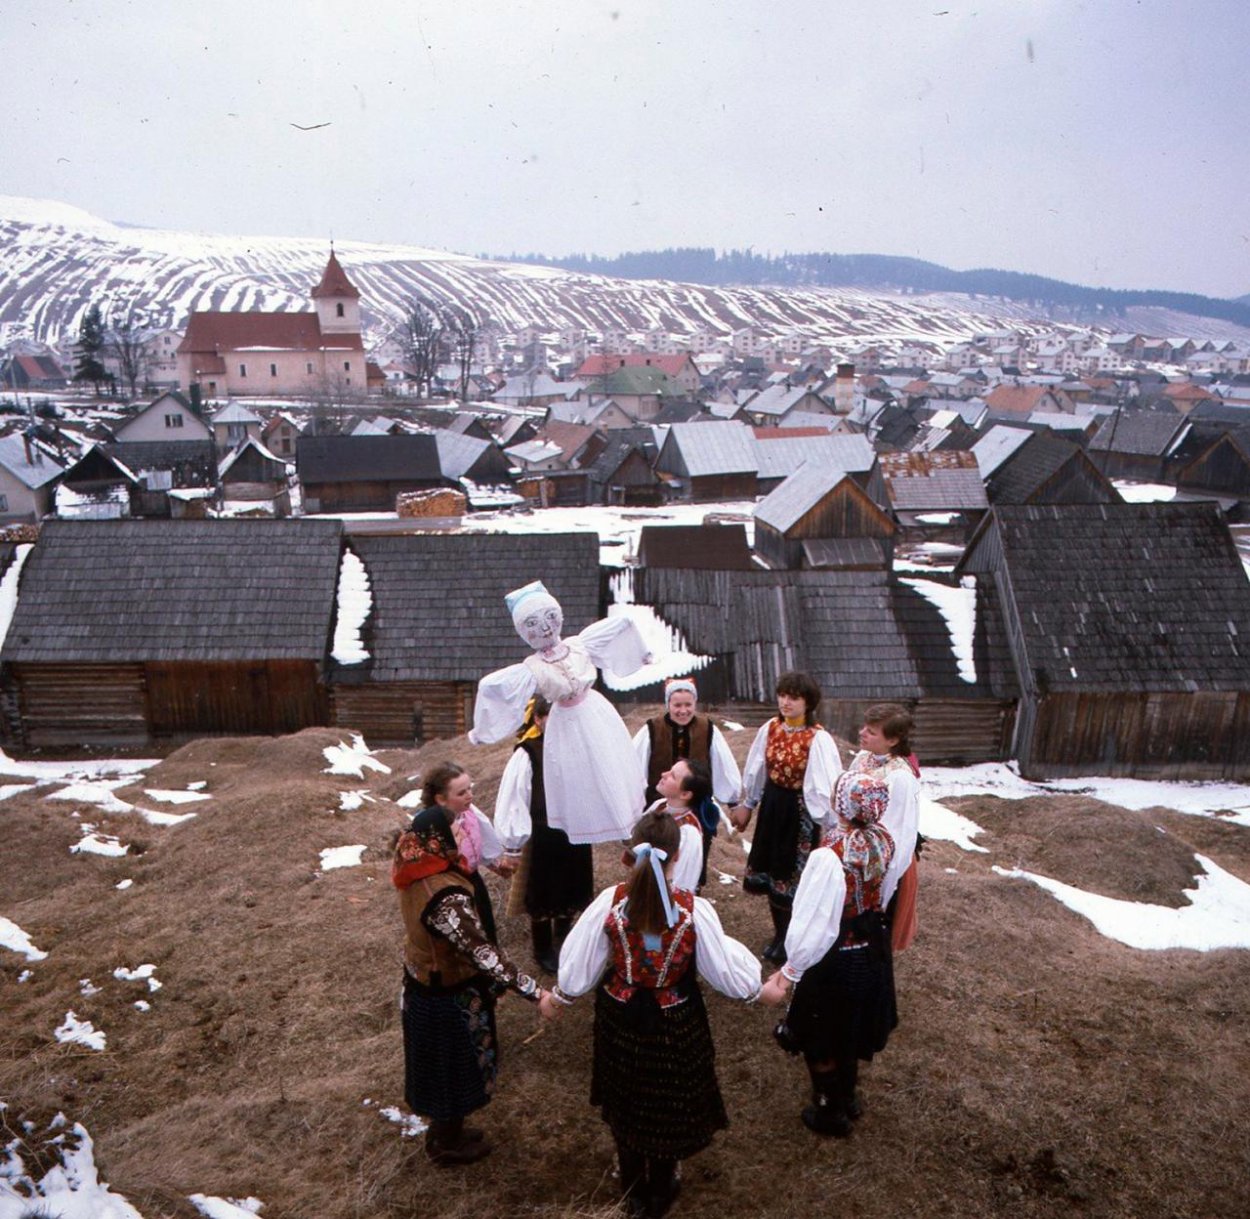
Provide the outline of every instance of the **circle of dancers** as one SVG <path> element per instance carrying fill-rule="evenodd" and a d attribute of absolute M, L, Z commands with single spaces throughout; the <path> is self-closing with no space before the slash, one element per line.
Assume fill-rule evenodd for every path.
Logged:
<path fill-rule="evenodd" d="M 787 672 L 776 682 L 777 712 L 758 731 L 741 774 L 721 730 L 697 708 L 697 686 L 688 678 L 667 682 L 664 707 L 631 740 L 617 711 L 592 688 L 601 666 L 626 675 L 650 659 L 630 619 L 607 618 L 566 641 L 560 604 L 537 582 L 508 595 L 507 605 L 531 656 L 482 680 L 470 742 L 489 743 L 515 735 L 516 745 L 501 778 L 493 823 L 474 805 L 472 778 L 459 764 L 446 762 L 426 774 L 420 807 L 394 847 L 392 872 L 405 928 L 402 1016 L 407 1104 L 427 1121 L 425 1152 L 440 1167 L 468 1165 L 490 1154 L 490 1140 L 466 1120 L 490 1101 L 499 1071 L 496 1002 L 508 990 L 537 1006 L 545 1022 L 568 1019 L 568 1008 L 590 1004 L 594 1023 L 589 1095 L 614 1140 L 624 1205 L 628 1215 L 664 1216 L 680 1191 L 679 1162 L 705 1148 L 728 1123 L 701 984 L 740 1002 L 773 1004 L 780 1014 L 772 1034 L 780 1052 L 802 1059 L 811 1086 L 797 1117 L 817 1138 L 848 1138 L 864 1110 L 858 1067 L 884 1048 L 897 1022 L 892 960 L 914 935 L 919 786 L 908 710 L 892 703 L 870 707 L 859 733 L 859 750 L 844 768 L 833 738 L 816 721 L 822 691 L 808 674 Z M 760 954 L 726 934 L 713 904 L 697 894 L 706 881 L 710 844 L 723 823 L 743 831 L 756 820 L 742 888 L 767 900 L 772 931 Z M 539 979 L 501 950 L 483 867 L 512 878 L 507 913 L 528 916 Z M 626 840 L 619 879 L 595 895 L 590 843 Z M 765 980 L 760 960 L 777 968 Z"/>

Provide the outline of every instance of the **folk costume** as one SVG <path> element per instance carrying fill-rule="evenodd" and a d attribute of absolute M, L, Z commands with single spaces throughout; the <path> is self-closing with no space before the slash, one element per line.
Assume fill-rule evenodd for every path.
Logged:
<path fill-rule="evenodd" d="M 914 822 L 909 838 L 899 839 L 917 802 L 915 777 L 906 759 L 860 752 L 837 781 L 833 799 L 834 818 L 819 849 L 812 853 L 797 892 L 786 943 L 787 960 L 781 972 L 796 985 L 779 1039 L 785 1048 L 805 1055 L 812 1075 L 814 1103 L 803 1112 L 803 1122 L 818 1133 L 846 1135 L 860 1108 L 855 1091 L 860 1060 L 868 1061 L 885 1046 L 897 1020 L 890 929 L 884 912 L 899 876 L 908 866 L 915 839 Z"/>
<path fill-rule="evenodd" d="M 748 754 L 743 779 L 743 803 L 759 809 L 743 881 L 744 891 L 768 896 L 774 925 L 774 938 L 764 951 L 767 959 L 781 962 L 790 908 L 808 857 L 819 841 L 820 832 L 829 815 L 831 793 L 843 766 L 832 736 L 819 725 L 807 726 L 801 719 L 792 723 L 778 714 L 760 728 Z"/>
<path fill-rule="evenodd" d="M 470 742 L 490 744 L 504 739 L 521 725 L 527 700 L 538 691 L 552 706 L 545 733 L 543 782 L 548 825 L 565 832 L 574 844 L 627 839 L 644 806 L 645 779 L 621 716 L 594 687 L 600 666 L 618 674 L 630 674 L 648 660 L 647 648 L 632 620 L 622 617 L 599 620 L 568 640 L 560 637 L 563 620 L 559 604 L 538 581 L 508 595 L 508 604 L 518 631 L 536 650 L 522 662 L 488 674 L 479 683 Z"/>
<path fill-rule="evenodd" d="M 444 809 L 438 805 L 421 809 L 397 843 L 392 860 L 392 882 L 398 891 L 406 931 L 402 1007 L 405 1060 L 405 1096 L 411 1111 L 431 1119 L 426 1148 L 435 1159 L 454 1154 L 459 1149 L 462 1118 L 489 1102 L 495 1086 L 499 1058 L 494 1011 L 497 996 L 509 987 L 530 1000 L 537 999 L 538 983 L 513 965 L 498 948 L 489 898 L 476 866 L 481 844 L 479 814 L 470 808 L 458 842 Z"/>
<path fill-rule="evenodd" d="M 685 725 L 675 723 L 666 709 L 673 695 L 685 691 L 697 699 L 697 688 L 692 680 L 684 678 L 667 682 L 665 686 L 666 712 L 648 720 L 633 738 L 633 744 L 647 777 L 646 801 L 650 804 L 658 798 L 657 784 L 661 775 L 682 759 L 701 761 L 709 767 L 712 780 L 713 798 L 697 811 L 701 823 L 702 843 L 702 866 L 697 879 L 700 885 L 706 882 L 707 861 L 711 843 L 718 831 L 721 814 L 720 804 L 733 804 L 741 789 L 741 772 L 724 736 L 708 716 L 697 714 Z"/>
<path fill-rule="evenodd" d="M 594 895 L 592 847 L 588 844 L 571 844 L 566 833 L 548 824 L 544 777 L 545 734 L 534 724 L 522 736 L 509 759 L 500 782 L 495 809 L 495 828 L 507 852 L 523 855 L 516 882 L 521 885 L 522 907 L 530 918 L 535 958 L 543 969 L 554 974 L 559 949 L 575 917 L 588 906 Z"/>
<path fill-rule="evenodd" d="M 627 884 L 606 888 L 585 911 L 567 939 L 561 955 L 556 1001 L 567 1003 L 597 986 L 590 1102 L 599 1108 L 616 1141 L 626 1195 L 648 1188 L 653 1199 L 671 1191 L 675 1163 L 703 1149 L 729 1123 L 714 1070 L 714 1050 L 698 976 L 729 998 L 752 1001 L 760 994 L 760 966 L 748 948 L 726 935 L 713 906 L 687 890 L 669 889 L 660 875 L 670 925 L 659 935 L 644 936 L 630 924 Z M 663 852 L 645 845 L 635 853 L 649 852 L 658 874 Z"/>

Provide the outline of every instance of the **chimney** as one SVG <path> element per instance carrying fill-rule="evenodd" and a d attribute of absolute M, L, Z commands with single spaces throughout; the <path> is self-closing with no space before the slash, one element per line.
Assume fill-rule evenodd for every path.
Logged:
<path fill-rule="evenodd" d="M 854 401 L 855 367 L 850 363 L 838 363 L 836 370 L 834 393 L 834 403 L 836 413 L 845 415 L 850 413 L 853 407 Z"/>

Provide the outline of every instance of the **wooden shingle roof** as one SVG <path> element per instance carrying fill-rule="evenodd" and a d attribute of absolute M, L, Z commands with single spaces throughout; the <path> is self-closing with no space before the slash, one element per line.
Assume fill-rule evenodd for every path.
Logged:
<path fill-rule="evenodd" d="M 757 570 L 747 539 L 745 525 L 738 523 L 656 526 L 645 525 L 641 530 L 638 549 L 638 564 L 645 566 L 710 569 L 715 570 Z"/>
<path fill-rule="evenodd" d="M 1149 456 L 1162 456 L 1181 440 L 1191 426 L 1182 416 L 1145 411 L 1125 411 L 1104 418 L 1097 432 L 1089 443 L 1089 451 Z"/>
<path fill-rule="evenodd" d="M 365 627 L 365 643 L 372 657 L 368 670 L 373 681 L 476 681 L 490 671 L 522 661 L 528 650 L 515 631 L 504 601 L 505 593 L 539 578 L 563 606 L 566 636 L 575 634 L 600 615 L 598 536 L 589 532 L 564 534 L 353 535 L 350 545 L 364 563 L 372 591 L 373 608 Z"/>
<path fill-rule="evenodd" d="M 1058 690 L 1115 691 L 1209 691 L 1250 690 L 1250 587 L 1227 527 L 1214 504 L 1144 504 L 998 506 L 984 528 L 997 530 L 1018 614 L 1026 661 L 1040 687 Z"/>
<path fill-rule="evenodd" d="M 35 663 L 246 660 L 251 659 L 324 659 L 332 628 L 340 553 L 341 524 L 336 521 L 161 521 L 51 521 L 45 522 L 38 542 L 23 571 L 16 610 L 0 656 L 2 661 Z"/>
<path fill-rule="evenodd" d="M 408 480 L 438 482 L 443 478 L 437 440 L 431 433 L 399 436 L 299 436 L 297 443 L 296 463 L 300 482 L 314 484 Z"/>
<path fill-rule="evenodd" d="M 987 508 L 988 504 L 985 487 L 974 455 L 969 451 L 941 450 L 934 452 L 883 453 L 878 458 L 888 497 L 894 511 L 948 511 Z"/>

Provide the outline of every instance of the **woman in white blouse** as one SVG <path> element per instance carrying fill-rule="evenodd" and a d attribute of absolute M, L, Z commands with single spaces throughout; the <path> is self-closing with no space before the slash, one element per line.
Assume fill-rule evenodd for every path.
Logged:
<path fill-rule="evenodd" d="M 760 966 L 750 950 L 724 933 L 714 907 L 690 891 L 671 888 L 670 877 L 679 852 L 679 828 L 669 814 L 648 812 L 637 824 L 630 844 L 635 863 L 630 880 L 603 891 L 581 917 L 566 940 L 560 958 L 559 983 L 541 1007 L 547 1017 L 596 987 L 591 1103 L 600 1108 L 616 1142 L 626 1206 L 629 1214 L 664 1215 L 676 1194 L 675 1163 L 705 1148 L 728 1121 L 714 1069 L 714 1049 L 696 974 L 727 997 L 751 1002 L 760 994 Z"/>
<path fill-rule="evenodd" d="M 802 1110 L 802 1121 L 817 1134 L 846 1137 L 863 1109 L 856 1090 L 859 1063 L 884 1048 L 897 1020 L 887 905 L 914 852 L 918 811 L 918 783 L 908 759 L 911 715 L 901 706 L 886 703 L 869 709 L 859 735 L 862 748 L 837 781 L 833 797 L 833 817 L 821 847 L 812 853 L 796 893 L 786 944 L 787 962 L 764 986 L 762 999 L 780 1005 L 793 985 L 795 990 L 785 1020 L 775 1032 L 783 1048 L 805 1056 L 813 1088 L 813 1103 Z"/>

